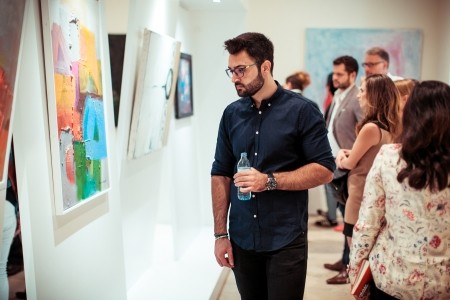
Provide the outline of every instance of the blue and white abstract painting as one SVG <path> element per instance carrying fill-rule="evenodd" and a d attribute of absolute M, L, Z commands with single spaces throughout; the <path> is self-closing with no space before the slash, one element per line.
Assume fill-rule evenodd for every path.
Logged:
<path fill-rule="evenodd" d="M 333 67 L 332 61 L 336 58 L 343 55 L 349 55 L 353 57 L 357 60 L 360 67 L 358 74 L 357 84 L 359 85 L 361 76 L 365 74 L 361 64 L 363 61 L 365 51 L 372 47 L 378 46 L 387 50 L 390 56 L 390 63 L 389 70 L 391 74 L 401 76 L 405 78 L 412 78 L 420 80 L 421 70 L 422 46 L 423 35 L 421 30 L 415 29 L 338 29 L 316 28 L 308 28 L 306 34 L 305 70 L 311 75 L 311 85 L 304 91 L 306 96 L 317 103 L 321 108 L 326 94 L 326 80 Z"/>

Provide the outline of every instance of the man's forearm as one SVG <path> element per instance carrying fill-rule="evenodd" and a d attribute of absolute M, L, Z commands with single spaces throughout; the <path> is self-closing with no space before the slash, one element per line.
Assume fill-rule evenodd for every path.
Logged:
<path fill-rule="evenodd" d="M 312 163 L 301 167 L 295 170 L 287 172 L 274 172 L 277 182 L 277 189 L 282 190 L 303 190 L 310 189 L 323 184 L 331 182 L 333 176 L 333 172 L 321 165 L 316 163 Z"/>
<path fill-rule="evenodd" d="M 227 233 L 227 223 L 228 211 L 230 203 L 229 196 L 230 190 L 231 178 L 224 176 L 212 176 L 211 179 L 212 203 L 214 220 L 214 233 Z"/>

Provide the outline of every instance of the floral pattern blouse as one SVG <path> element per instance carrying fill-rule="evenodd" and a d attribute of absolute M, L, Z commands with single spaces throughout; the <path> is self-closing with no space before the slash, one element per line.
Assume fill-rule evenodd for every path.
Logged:
<path fill-rule="evenodd" d="M 349 275 L 352 284 L 363 259 L 369 259 L 371 271 L 377 287 L 386 293 L 400 299 L 450 299 L 450 187 L 438 192 L 431 193 L 429 189 L 417 190 L 410 187 L 405 179 L 401 184 L 397 180 L 397 173 L 407 165 L 400 157 L 401 144 L 387 144 L 381 148 L 367 177 L 362 204 L 357 222 L 354 228 L 350 257 Z"/>

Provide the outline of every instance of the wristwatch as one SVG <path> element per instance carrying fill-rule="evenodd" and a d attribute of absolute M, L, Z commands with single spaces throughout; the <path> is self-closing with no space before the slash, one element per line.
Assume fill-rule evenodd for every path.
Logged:
<path fill-rule="evenodd" d="M 266 184 L 266 190 L 275 190 L 277 187 L 277 183 L 276 179 L 273 174 L 272 172 L 271 172 L 267 174 L 268 176 L 268 178 Z"/>

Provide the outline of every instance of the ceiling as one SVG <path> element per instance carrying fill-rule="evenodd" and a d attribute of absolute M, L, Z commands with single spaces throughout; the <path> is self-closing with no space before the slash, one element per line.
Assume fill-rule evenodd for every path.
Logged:
<path fill-rule="evenodd" d="M 180 0 L 180 5 L 187 10 L 192 11 L 198 10 L 209 11 L 234 11 L 236 10 L 241 11 L 246 9 L 246 0 L 223 0 L 219 3 L 216 3 L 211 0 Z"/>

